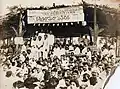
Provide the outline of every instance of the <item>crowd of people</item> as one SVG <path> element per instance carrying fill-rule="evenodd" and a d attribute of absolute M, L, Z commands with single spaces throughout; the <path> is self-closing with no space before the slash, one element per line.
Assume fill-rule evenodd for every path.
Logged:
<path fill-rule="evenodd" d="M 35 35 L 31 37 L 32 38 L 28 41 L 24 42 L 24 44 L 20 46 L 20 53 L 14 56 L 16 49 L 15 45 L 10 45 L 7 49 L 5 45 L 4 44 L 1 48 L 1 52 L 2 56 L 1 56 L 3 71 L 5 72 L 5 76 L 8 78 L 15 77 L 15 79 L 13 83 L 12 84 L 13 89 L 101 89 L 105 80 L 110 73 L 111 69 L 115 64 L 115 57 L 116 59 L 114 46 L 110 43 L 109 45 L 100 40 L 100 45 L 96 48 L 97 50 L 93 49 L 93 45 L 87 37 L 87 36 L 83 37 L 79 37 L 77 40 L 75 39 L 59 38 L 55 38 L 51 31 L 50 32 L 49 34 L 44 33 L 40 33 L 36 31 Z"/>

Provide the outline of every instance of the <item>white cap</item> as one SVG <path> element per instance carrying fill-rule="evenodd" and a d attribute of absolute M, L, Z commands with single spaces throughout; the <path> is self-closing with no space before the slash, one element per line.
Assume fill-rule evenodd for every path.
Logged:
<path fill-rule="evenodd" d="M 113 49 L 115 47 L 112 45 L 109 47 Z"/>

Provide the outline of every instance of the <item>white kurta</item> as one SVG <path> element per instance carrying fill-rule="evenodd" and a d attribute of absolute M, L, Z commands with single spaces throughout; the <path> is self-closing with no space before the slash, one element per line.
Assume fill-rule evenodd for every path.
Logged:
<path fill-rule="evenodd" d="M 80 53 L 80 49 L 77 47 L 74 51 L 75 56 L 76 55 L 79 55 Z"/>
<path fill-rule="evenodd" d="M 50 34 L 49 33 L 48 38 L 49 45 L 53 45 L 54 43 L 54 35 Z"/>

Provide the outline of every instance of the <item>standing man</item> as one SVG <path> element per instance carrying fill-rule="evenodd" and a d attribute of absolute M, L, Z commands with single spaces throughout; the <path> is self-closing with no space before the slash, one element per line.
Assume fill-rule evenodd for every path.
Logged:
<path fill-rule="evenodd" d="M 46 35 L 45 33 L 44 38 L 43 43 L 44 41 L 43 50 L 43 57 L 44 59 L 47 58 L 49 50 L 48 37 L 47 33 Z"/>
<path fill-rule="evenodd" d="M 54 43 L 54 35 L 53 35 L 51 30 L 49 35 L 48 36 L 48 41 L 50 50 L 51 49 Z"/>

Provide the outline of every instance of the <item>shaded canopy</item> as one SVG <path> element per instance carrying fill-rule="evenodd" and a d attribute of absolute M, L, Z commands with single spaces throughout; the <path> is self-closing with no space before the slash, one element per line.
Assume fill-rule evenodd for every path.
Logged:
<path fill-rule="evenodd" d="M 19 25 L 20 15 L 18 11 L 20 11 L 22 9 L 24 11 L 23 16 L 24 17 L 25 15 L 25 18 L 21 19 L 25 22 L 25 26 L 23 26 L 23 30 L 27 32 L 24 35 L 25 38 L 27 35 L 31 35 L 31 33 L 33 34 L 36 30 L 37 29 L 41 29 L 36 25 L 37 26 L 29 25 L 27 23 L 27 9 L 34 9 L 41 10 L 50 9 L 59 8 L 70 7 L 72 6 L 58 5 L 60 6 L 51 7 L 47 7 L 33 8 L 20 8 L 16 6 L 15 6 L 12 8 L 11 6 L 10 13 L 8 13 L 2 23 L 2 27 L 0 27 L 2 31 L 1 31 L 2 33 L 1 38 L 9 38 L 15 36 L 16 36 L 14 31 L 13 30 L 12 28 L 11 30 L 11 26 L 12 26 L 16 29 L 17 33 L 19 29 Z M 97 19 L 97 23 L 99 26 L 99 28 L 104 28 L 105 30 L 99 34 L 103 36 L 107 34 L 113 36 L 111 35 L 115 36 L 117 32 L 117 35 L 120 35 L 120 24 L 119 26 L 120 22 L 120 12 L 119 12 L 115 9 L 103 6 L 97 6 L 97 12 L 96 10 Z M 48 28 L 50 28 L 48 29 L 55 31 L 53 32 L 55 35 L 62 36 L 78 36 L 80 34 L 84 34 L 82 33 L 86 34 L 86 27 L 82 27 L 82 26 L 80 23 L 79 26 L 73 25 L 67 25 L 69 26 L 61 25 L 61 23 L 59 27 L 57 26 L 52 26 L 52 25 L 48 27 L 47 25 L 45 28 L 45 26 L 41 28 L 44 28 L 44 30 Z M 83 3 L 83 5 L 85 16 L 85 20 L 87 23 L 88 29 L 89 27 L 89 26 L 93 28 L 94 20 L 94 9 L 93 5 L 89 4 Z M 15 13 L 14 11 L 13 13 L 14 9 L 18 10 Z M 65 24 L 64 22 L 63 24 Z M 74 24 L 76 24 L 75 22 Z"/>
<path fill-rule="evenodd" d="M 35 26 L 27 24 L 27 15 L 24 16 L 26 16 L 24 21 L 26 22 L 26 30 L 27 30 L 25 34 L 24 33 L 24 37 L 29 36 L 30 36 L 31 32 L 33 34 L 37 30 L 43 29 L 45 33 L 46 31 L 47 33 L 46 29 L 51 30 L 55 36 L 60 36 L 60 37 L 64 36 L 65 37 L 76 36 L 80 36 L 80 34 L 90 34 L 90 30 L 89 27 L 92 27 L 93 29 L 94 19 L 94 8 L 92 7 L 84 7 L 83 11 L 84 9 L 85 18 L 84 16 L 86 23 L 87 21 L 87 26 L 83 27 L 85 26 L 82 26 L 82 22 L 79 24 L 76 23 L 78 22 L 73 22 L 75 23 L 71 22 L 72 23 L 74 24 L 72 26 L 69 22 L 67 26 L 65 24 L 67 23 L 63 23 L 63 24 L 62 26 L 60 22 L 58 27 L 55 23 L 51 23 L 50 26 L 46 26 L 48 25 L 46 23 L 44 27 L 40 26 L 39 27 L 37 23 Z M 100 28 L 104 28 L 107 24 L 106 16 L 102 10 L 98 8 L 97 9 L 97 14 L 96 12 L 97 18 L 97 24 L 98 24 Z M 46 9 L 48 8 L 27 8 L 33 10 L 39 10 Z M 48 9 L 60 8 L 67 7 L 71 7 L 69 6 L 61 6 L 57 7 L 50 8 Z M 52 24 L 55 24 L 55 26 L 52 26 Z M 102 17 L 103 19 L 100 18 Z"/>

